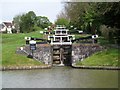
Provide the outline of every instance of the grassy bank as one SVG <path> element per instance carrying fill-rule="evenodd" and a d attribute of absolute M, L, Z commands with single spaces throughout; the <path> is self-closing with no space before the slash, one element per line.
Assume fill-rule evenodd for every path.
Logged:
<path fill-rule="evenodd" d="M 44 65 L 44 64 L 29 58 L 26 58 L 28 57 L 22 55 L 16 54 L 16 48 L 26 44 L 24 39 L 25 36 L 29 37 L 33 36 L 34 37 L 43 38 L 43 35 L 40 34 L 38 30 L 37 32 L 27 33 L 20 34 L 22 33 L 16 34 L 2 34 L 2 61 L 1 61 L 3 66 L 8 66 L 6 67 L 13 66 L 31 66 L 40 65 Z M 106 51 L 99 52 L 93 55 L 81 62 L 78 62 L 77 65 L 95 66 L 117 66 L 118 64 L 118 49 L 109 48 L 109 49 L 104 50 Z M 100 44 L 105 45 L 106 43 L 107 42 L 103 39 L 100 39 L 99 42 Z M 82 35 L 76 35 L 76 37 L 82 37 L 85 35 L 80 36 Z"/>
<path fill-rule="evenodd" d="M 77 62 L 77 65 L 92 66 L 120 66 L 120 64 L 117 63 L 119 63 L 118 60 L 119 52 L 117 51 L 120 51 L 116 48 L 115 48 L 117 45 L 114 44 L 115 46 L 114 48 L 109 47 L 113 44 L 112 43 L 111 43 L 103 37 L 99 37 L 98 39 L 98 43 L 103 46 L 107 47 L 107 49 L 103 51 L 99 52 L 96 53 L 82 61 Z M 77 36 L 78 38 L 78 35 Z"/>
<path fill-rule="evenodd" d="M 29 66 L 32 65 L 30 66 L 39 65 L 43 65 L 43 64 L 37 61 L 30 59 L 25 56 L 19 55 L 14 52 L 16 52 L 16 48 L 22 46 L 20 45 L 25 45 L 25 41 L 24 38 L 25 36 L 30 37 L 28 36 L 33 36 L 37 37 L 42 38 L 42 34 L 41 36 L 40 34 L 37 30 L 37 32 L 28 33 L 24 34 L 2 34 L 2 65 L 5 66 L 27 66 L 25 65 Z"/>
<path fill-rule="evenodd" d="M 77 63 L 77 65 L 93 66 L 118 66 L 118 49 L 111 48 L 104 50 L 105 51 L 98 52 L 89 57 L 84 60 Z"/>

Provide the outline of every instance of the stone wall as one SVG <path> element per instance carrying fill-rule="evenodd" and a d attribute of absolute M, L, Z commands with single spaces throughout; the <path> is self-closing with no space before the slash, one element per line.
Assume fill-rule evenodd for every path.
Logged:
<path fill-rule="evenodd" d="M 72 62 L 73 64 L 79 61 L 81 61 L 93 54 L 102 50 L 103 48 L 103 47 L 97 44 L 73 44 L 72 47 L 72 57 L 71 55 Z M 33 58 L 46 64 L 50 64 L 51 65 L 53 61 L 52 58 L 52 52 L 53 54 L 51 45 L 47 44 L 38 44 L 36 50 L 34 52 L 34 56 Z M 23 47 L 23 50 L 20 50 L 20 48 L 17 49 L 17 53 L 22 54 L 28 56 L 30 54 L 32 54 L 30 49 L 29 45 L 27 45 Z"/>
<path fill-rule="evenodd" d="M 94 53 L 102 50 L 103 48 L 103 47 L 97 44 L 73 44 L 72 47 L 72 60 L 73 64 L 79 61 L 81 61 L 88 57 Z"/>
<path fill-rule="evenodd" d="M 33 58 L 46 64 L 51 64 L 52 60 L 51 58 L 52 58 L 51 50 L 51 46 L 47 44 L 38 44 L 35 51 L 34 50 Z M 23 49 L 22 51 L 19 47 L 17 50 L 17 53 L 28 56 L 28 55 L 32 55 L 32 51 L 30 49 L 29 45 L 27 45 L 23 47 Z"/>

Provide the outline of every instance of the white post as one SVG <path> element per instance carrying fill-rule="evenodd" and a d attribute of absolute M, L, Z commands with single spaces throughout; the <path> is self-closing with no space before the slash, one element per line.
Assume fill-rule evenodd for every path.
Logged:
<path fill-rule="evenodd" d="M 56 32 L 55 30 L 55 34 L 56 36 Z"/>
<path fill-rule="evenodd" d="M 60 42 L 62 45 L 62 37 L 60 37 Z"/>
<path fill-rule="evenodd" d="M 55 36 L 53 36 L 53 41 L 55 41 Z"/>
<path fill-rule="evenodd" d="M 53 39 L 51 39 L 51 44 L 53 44 Z"/>
<path fill-rule="evenodd" d="M 62 29 L 60 32 L 61 36 L 62 34 Z"/>

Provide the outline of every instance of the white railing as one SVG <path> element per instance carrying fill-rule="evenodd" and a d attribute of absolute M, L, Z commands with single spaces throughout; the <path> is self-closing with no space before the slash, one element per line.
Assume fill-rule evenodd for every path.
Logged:
<path fill-rule="evenodd" d="M 53 45 L 71 45 L 72 44 L 71 40 L 70 42 L 54 42 L 52 40 L 50 44 Z"/>

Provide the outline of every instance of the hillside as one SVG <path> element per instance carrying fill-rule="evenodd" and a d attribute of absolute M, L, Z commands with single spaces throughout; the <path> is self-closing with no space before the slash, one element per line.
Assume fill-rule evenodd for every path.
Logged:
<path fill-rule="evenodd" d="M 40 34 L 37 30 L 37 32 L 28 33 L 24 34 L 25 33 L 20 34 L 22 33 L 16 34 L 2 34 L 2 65 L 5 66 L 24 66 L 28 65 L 26 66 L 32 65 L 30 66 L 35 65 L 43 65 L 43 64 L 37 61 L 30 59 L 25 56 L 19 55 L 14 52 L 16 52 L 16 48 L 21 46 L 24 45 L 25 45 L 25 41 L 24 38 L 25 36 L 30 37 L 28 36 L 42 37 L 42 35 L 40 35 Z"/>

